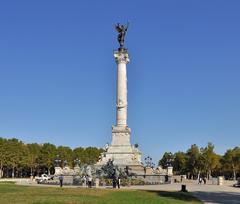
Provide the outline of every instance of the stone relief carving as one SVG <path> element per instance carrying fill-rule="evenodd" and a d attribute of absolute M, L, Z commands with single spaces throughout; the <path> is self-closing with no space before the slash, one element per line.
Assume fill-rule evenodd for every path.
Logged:
<path fill-rule="evenodd" d="M 125 104 L 121 99 L 118 99 L 117 104 L 117 108 L 119 109 L 123 108 L 127 106 L 126 102 Z"/>
<path fill-rule="evenodd" d="M 126 65 L 129 61 L 129 57 L 128 53 L 116 52 L 114 54 L 115 59 L 117 63 L 117 64 L 122 63 L 126 63 Z"/>
<path fill-rule="evenodd" d="M 137 155 L 135 153 L 132 157 L 132 160 L 136 161 L 137 159 Z"/>
<path fill-rule="evenodd" d="M 122 137 L 130 135 L 127 133 L 114 133 L 115 136 Z"/>
<path fill-rule="evenodd" d="M 107 142 L 104 148 L 105 151 L 107 151 L 109 147 L 109 144 Z"/>

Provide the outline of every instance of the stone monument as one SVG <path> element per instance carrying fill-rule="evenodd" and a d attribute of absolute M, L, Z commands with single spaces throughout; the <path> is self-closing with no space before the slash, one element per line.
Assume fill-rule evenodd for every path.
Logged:
<path fill-rule="evenodd" d="M 127 50 L 124 46 L 125 35 L 128 28 L 128 26 L 118 24 L 115 26 L 118 33 L 118 41 L 120 46 L 118 50 L 114 51 L 114 56 L 117 66 L 117 87 L 116 110 L 116 125 L 112 125 L 112 141 L 110 145 L 107 144 L 105 147 L 105 152 L 101 156 L 99 160 L 95 166 L 101 166 L 106 164 L 109 160 L 113 160 L 114 164 L 120 167 L 124 167 L 129 166 L 135 171 L 142 171 L 143 169 L 141 158 L 141 153 L 137 147 L 138 146 L 131 145 L 130 138 L 131 134 L 131 130 L 127 124 L 127 82 L 127 65 L 130 61 L 129 55 Z"/>

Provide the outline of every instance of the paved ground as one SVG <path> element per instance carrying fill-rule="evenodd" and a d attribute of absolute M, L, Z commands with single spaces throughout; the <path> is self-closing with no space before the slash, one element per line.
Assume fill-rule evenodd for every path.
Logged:
<path fill-rule="evenodd" d="M 229 204 L 240 204 L 240 188 L 235 188 L 231 186 L 225 185 L 221 186 L 208 184 L 206 185 L 199 185 L 195 183 L 188 183 L 187 185 L 186 183 L 187 189 L 188 191 L 201 200 L 205 203 L 210 204 L 210 203 Z M 167 184 L 165 185 L 161 185 L 141 186 L 135 186 L 129 187 L 132 189 L 156 190 L 169 191 L 177 191 L 181 189 L 181 184 Z"/>
<path fill-rule="evenodd" d="M 206 184 L 198 185 L 196 181 L 192 182 L 182 183 L 187 185 L 187 189 L 188 191 L 201 200 L 205 203 L 208 204 L 212 203 L 215 204 L 240 204 L 240 188 L 231 187 L 233 183 L 225 183 L 225 185 L 219 186 L 218 185 Z M 122 187 L 125 189 L 136 189 L 160 191 L 178 191 L 182 188 L 181 187 L 182 184 L 172 184 L 154 185 L 134 186 L 126 187 Z M 23 179 L 16 182 L 20 185 L 27 185 L 36 186 L 47 187 L 45 186 L 52 187 L 57 187 L 54 185 L 45 185 L 41 184 L 31 183 L 30 180 Z M 63 186 L 66 188 L 74 188 L 78 187 L 79 188 L 78 186 Z"/>

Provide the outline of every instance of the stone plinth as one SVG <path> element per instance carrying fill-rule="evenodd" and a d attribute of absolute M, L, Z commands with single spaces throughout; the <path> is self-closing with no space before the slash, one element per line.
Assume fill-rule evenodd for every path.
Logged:
<path fill-rule="evenodd" d="M 79 166 L 75 166 L 74 169 L 74 174 L 80 174 L 80 167 Z"/>
<path fill-rule="evenodd" d="M 60 167 L 55 167 L 55 174 L 53 175 L 58 176 L 62 174 L 62 168 Z"/>
<path fill-rule="evenodd" d="M 146 175 L 150 175 L 154 174 L 154 172 L 153 168 L 149 167 L 146 167 Z"/>
<path fill-rule="evenodd" d="M 167 167 L 167 174 L 168 176 L 172 176 L 173 174 L 173 168 L 174 167 L 171 166 Z"/>
<path fill-rule="evenodd" d="M 126 127 L 122 127 L 114 126 L 112 128 L 112 142 L 110 146 L 108 147 L 107 151 L 102 154 L 101 158 L 97 164 L 98 165 L 102 165 L 106 164 L 109 159 L 113 160 L 114 164 L 120 166 L 126 167 L 126 165 L 131 166 L 141 165 L 141 152 L 136 148 L 130 144 L 130 136 L 131 132 L 130 128 Z"/>

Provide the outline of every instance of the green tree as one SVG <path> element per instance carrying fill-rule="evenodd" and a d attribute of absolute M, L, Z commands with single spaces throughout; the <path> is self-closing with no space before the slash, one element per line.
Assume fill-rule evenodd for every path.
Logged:
<path fill-rule="evenodd" d="M 233 149 L 228 149 L 224 155 L 221 161 L 223 167 L 226 173 L 227 172 L 229 171 L 232 172 L 232 176 L 235 181 L 236 179 L 237 172 L 240 172 L 240 147 L 236 147 Z"/>
<path fill-rule="evenodd" d="M 73 159 L 80 159 L 81 164 L 82 163 L 86 163 L 86 159 L 87 161 L 86 157 L 85 159 L 84 148 L 80 147 L 78 147 L 74 149 L 73 152 Z"/>
<path fill-rule="evenodd" d="M 184 152 L 180 152 L 180 151 L 174 154 L 174 156 L 173 169 L 176 174 L 184 174 L 186 173 L 187 163 L 187 156 Z"/>
<path fill-rule="evenodd" d="M 73 152 L 71 148 L 70 147 L 60 146 L 57 149 L 57 155 L 58 153 L 60 160 L 61 158 L 62 164 L 65 160 L 67 161 L 69 166 L 72 167 L 73 165 Z"/>
<path fill-rule="evenodd" d="M 19 144 L 19 161 L 17 165 L 17 166 L 16 170 L 17 168 L 18 177 L 23 177 L 23 175 L 29 168 L 29 157 L 30 153 L 28 148 L 27 145 L 28 144 L 25 144 L 20 141 Z M 25 172 L 23 171 L 25 170 Z"/>
<path fill-rule="evenodd" d="M 86 164 L 95 164 L 99 159 L 100 154 L 104 151 L 103 149 L 94 147 L 89 147 L 85 148 L 79 147 L 73 150 L 73 157 L 74 159 L 79 158 L 81 161 L 81 163 Z"/>
<path fill-rule="evenodd" d="M 188 149 L 186 154 L 187 156 L 187 160 L 186 165 L 188 173 L 188 177 L 191 178 L 196 178 L 199 173 L 200 165 L 199 159 L 200 157 L 200 151 L 197 145 L 196 144 L 192 144 L 194 145 L 191 145 L 190 149 Z"/>
<path fill-rule="evenodd" d="M 201 148 L 200 152 L 201 154 L 199 159 L 201 164 L 200 167 L 203 172 L 207 175 L 207 178 L 209 178 L 211 174 L 212 176 L 212 171 L 217 167 L 220 161 L 218 156 L 214 151 L 214 145 L 212 143 L 208 143 L 207 147 L 203 148 Z"/>
<path fill-rule="evenodd" d="M 28 161 L 29 161 L 28 165 L 30 168 L 30 175 L 34 176 L 35 173 L 33 172 L 36 172 L 36 168 L 40 167 L 39 166 L 38 159 L 41 149 L 41 146 L 40 145 L 36 143 L 31 143 L 33 144 L 28 144 L 27 146 L 29 150 Z"/>
<path fill-rule="evenodd" d="M 103 149 L 101 149 L 94 147 L 87 147 L 84 151 L 85 159 L 86 157 L 85 163 L 88 164 L 95 164 L 99 159 L 100 154 L 103 152 Z"/>
<path fill-rule="evenodd" d="M 22 142 L 15 138 L 8 140 L 6 146 L 7 144 L 6 155 L 6 164 L 8 169 L 9 167 L 12 171 L 12 175 L 13 179 L 15 177 L 15 173 L 20 162 L 21 154 L 22 154 L 21 149 Z"/>
<path fill-rule="evenodd" d="M 7 157 L 6 159 L 7 155 L 6 157 L 7 149 L 7 140 L 2 138 L 0 138 L 0 179 L 3 175 L 3 170 L 5 165 L 6 167 L 7 161 Z"/>
<path fill-rule="evenodd" d="M 159 162 L 158 164 L 164 168 L 166 168 L 170 165 L 173 165 L 174 155 L 170 152 L 165 152 L 163 156 Z"/>
<path fill-rule="evenodd" d="M 54 166 L 54 161 L 56 157 L 57 153 L 57 150 L 55 145 L 48 143 L 44 143 L 41 148 L 39 157 L 38 161 L 42 167 L 47 169 L 48 174 L 50 174 L 51 168 L 55 167 Z"/>

